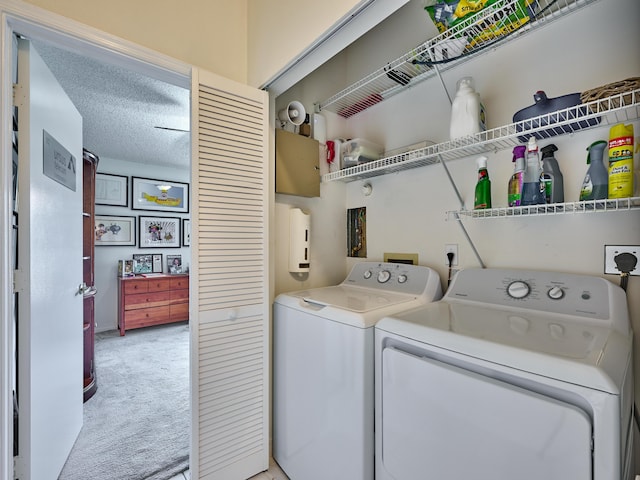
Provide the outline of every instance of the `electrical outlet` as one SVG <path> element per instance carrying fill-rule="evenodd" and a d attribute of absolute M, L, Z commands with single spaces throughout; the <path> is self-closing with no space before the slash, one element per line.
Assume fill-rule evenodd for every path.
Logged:
<path fill-rule="evenodd" d="M 630 274 L 636 276 L 640 275 L 640 246 L 629 246 L 609 245 L 605 245 L 605 263 L 604 274 L 613 274 L 618 275 L 621 273 L 617 267 L 614 258 L 621 253 L 629 253 L 634 255 L 638 259 L 638 263 L 635 268 Z"/>
<path fill-rule="evenodd" d="M 451 265 L 453 266 L 457 266 L 458 264 L 458 245 L 456 244 L 445 244 L 445 265 L 449 267 L 449 261 L 447 255 L 449 252 L 453 253 L 453 261 Z"/>

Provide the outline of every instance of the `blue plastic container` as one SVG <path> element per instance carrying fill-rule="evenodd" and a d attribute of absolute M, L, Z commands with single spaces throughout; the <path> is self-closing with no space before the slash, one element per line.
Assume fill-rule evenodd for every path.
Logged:
<path fill-rule="evenodd" d="M 574 131 L 598 125 L 601 121 L 599 117 L 533 132 L 529 132 L 529 130 L 566 121 L 575 118 L 587 115 L 587 108 L 581 105 L 580 93 L 575 93 L 549 99 L 544 91 L 538 91 L 533 95 L 535 104 L 516 112 L 513 117 L 517 132 L 527 131 L 527 135 L 518 137 L 520 141 L 525 142 L 531 135 L 538 139 L 543 139 L 562 134 L 570 133 Z M 543 115 L 543 118 L 535 118 Z M 525 121 L 523 124 L 517 123 Z"/>

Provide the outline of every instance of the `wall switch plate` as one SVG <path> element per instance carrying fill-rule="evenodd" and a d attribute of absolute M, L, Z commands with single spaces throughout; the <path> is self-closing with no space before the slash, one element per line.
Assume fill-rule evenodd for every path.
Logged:
<path fill-rule="evenodd" d="M 449 263 L 447 255 L 450 252 L 454 254 L 452 265 L 453 266 L 457 266 L 458 264 L 458 244 L 445 244 L 445 265 L 449 267 Z"/>
<path fill-rule="evenodd" d="M 605 259 L 604 274 L 613 274 L 618 275 L 622 272 L 617 268 L 614 258 L 621 253 L 629 253 L 633 255 L 638 259 L 638 263 L 633 271 L 629 274 L 635 276 L 640 276 L 640 246 L 605 245 Z"/>

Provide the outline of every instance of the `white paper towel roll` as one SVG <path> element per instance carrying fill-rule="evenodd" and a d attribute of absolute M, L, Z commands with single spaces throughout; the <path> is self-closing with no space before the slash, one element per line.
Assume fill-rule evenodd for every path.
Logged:
<path fill-rule="evenodd" d="M 321 144 L 326 144 L 326 119 L 321 114 L 313 113 L 311 121 L 311 136 Z"/>

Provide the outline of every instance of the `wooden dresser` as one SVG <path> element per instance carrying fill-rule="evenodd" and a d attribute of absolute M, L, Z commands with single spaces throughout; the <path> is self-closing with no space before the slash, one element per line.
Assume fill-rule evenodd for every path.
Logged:
<path fill-rule="evenodd" d="M 138 276 L 134 277 L 119 277 L 119 288 L 118 293 L 119 313 L 118 324 L 121 336 L 125 335 L 126 330 L 181 321 L 189 320 L 189 275 L 163 275 L 147 277 Z"/>

